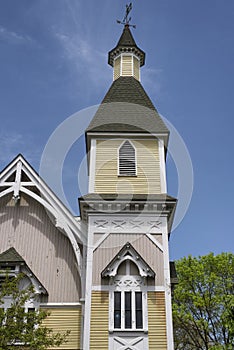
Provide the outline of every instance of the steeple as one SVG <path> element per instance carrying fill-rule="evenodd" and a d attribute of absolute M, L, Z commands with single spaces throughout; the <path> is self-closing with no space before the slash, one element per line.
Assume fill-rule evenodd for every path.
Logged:
<path fill-rule="evenodd" d="M 125 25 L 116 46 L 109 53 L 109 63 L 114 69 L 114 80 L 86 130 L 86 140 L 89 171 L 89 193 L 79 198 L 81 221 L 87 225 L 87 248 L 84 323 L 84 349 L 126 349 L 151 350 L 156 349 L 173 350 L 173 343 L 168 242 L 177 200 L 167 195 L 166 170 L 165 165 L 169 131 L 140 82 L 140 68 L 145 63 L 145 54 L 137 45 L 132 34 L 129 14 L 132 8 L 131 2 L 126 8 L 125 19 L 117 22 Z"/>
<path fill-rule="evenodd" d="M 124 25 L 123 31 L 117 44 L 108 54 L 109 59 L 108 62 L 114 69 L 114 80 L 86 131 L 87 149 L 90 150 L 90 136 L 92 132 L 119 133 L 151 133 L 160 136 L 164 141 L 165 148 L 167 147 L 169 134 L 168 128 L 163 121 L 143 87 L 140 81 L 140 67 L 145 64 L 145 53 L 137 45 L 131 32 L 129 21 L 128 19 L 122 22 L 118 21 Z"/>
<path fill-rule="evenodd" d="M 145 61 L 145 53 L 137 46 L 132 34 L 130 30 L 130 24 L 125 24 L 122 34 L 115 48 L 110 51 L 108 55 L 108 62 L 114 69 L 113 76 L 114 80 L 118 79 L 121 76 L 132 76 L 138 80 L 140 80 L 140 67 L 144 65 Z"/>

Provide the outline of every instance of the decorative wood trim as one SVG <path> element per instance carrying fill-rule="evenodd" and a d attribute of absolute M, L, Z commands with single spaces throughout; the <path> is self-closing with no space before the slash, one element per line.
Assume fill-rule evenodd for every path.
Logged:
<path fill-rule="evenodd" d="M 164 145 L 164 141 L 161 139 L 159 139 L 158 142 L 159 151 L 160 167 L 160 174 L 161 188 L 161 192 L 163 193 L 167 193 L 167 188 L 166 175 L 165 158 Z"/>
<path fill-rule="evenodd" d="M 150 292 L 164 292 L 165 290 L 165 286 L 147 286 L 147 291 Z M 93 291 L 110 291 L 110 286 L 108 285 L 93 285 L 92 288 Z"/>
<path fill-rule="evenodd" d="M 84 240 L 82 236 L 84 236 L 80 228 L 80 224 L 67 209 L 59 199 L 54 194 L 34 170 L 30 166 L 20 154 L 16 159 L 5 168 L 0 174 L 0 183 L 5 182 L 3 183 L 7 184 L 6 180 L 12 176 L 15 171 L 15 180 L 13 185 L 7 185 L 10 187 L 0 193 L 0 198 L 13 191 L 13 199 L 17 202 L 20 198 L 20 192 L 24 193 L 32 198 L 42 205 L 52 215 L 55 220 L 55 226 L 61 230 L 69 239 L 74 251 L 77 261 L 77 265 L 78 273 L 81 275 L 80 269 L 82 258 L 78 243 L 78 242 L 83 243 Z M 22 171 L 28 177 L 30 185 L 33 182 L 33 187 L 40 191 L 40 196 L 22 183 L 21 179 Z"/>
<path fill-rule="evenodd" d="M 163 241 L 164 255 L 163 253 L 164 263 L 164 267 L 165 289 L 165 297 L 166 317 L 167 340 L 167 350 L 174 350 L 173 329 L 172 312 L 171 293 L 170 274 L 169 257 L 168 236 L 168 230 L 166 222 L 163 229 L 163 236 L 162 234 Z"/>
<path fill-rule="evenodd" d="M 91 139 L 90 155 L 89 174 L 89 193 L 94 193 L 95 191 L 95 186 L 96 168 L 96 141 L 95 139 Z"/>
<path fill-rule="evenodd" d="M 90 226 L 89 224 L 87 233 L 88 237 L 87 249 L 86 264 L 86 272 L 85 293 L 84 315 L 83 339 L 83 349 L 90 349 L 90 333 L 91 317 L 92 285 L 92 280 L 93 258 L 93 232 L 91 224 Z"/>
<path fill-rule="evenodd" d="M 130 243 L 126 243 L 123 247 L 101 273 L 102 277 L 112 277 L 110 278 L 116 277 L 118 268 L 122 262 L 127 261 L 132 261 L 137 267 L 139 271 L 139 276 L 146 278 L 147 277 L 154 277 L 155 273 L 150 267 L 142 258 L 140 255 L 133 247 Z M 129 276 L 130 280 L 129 280 L 131 284 L 131 279 Z M 115 280 L 112 282 L 115 283 Z M 122 280 L 119 282 L 122 283 Z M 127 282 L 126 279 L 125 282 Z"/>

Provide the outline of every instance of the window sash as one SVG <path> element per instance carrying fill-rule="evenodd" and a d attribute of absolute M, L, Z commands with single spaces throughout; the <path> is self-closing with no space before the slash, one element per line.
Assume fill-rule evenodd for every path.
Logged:
<path fill-rule="evenodd" d="M 135 313 L 136 325 L 136 329 L 142 329 L 143 327 L 143 313 L 142 296 L 142 292 L 136 292 L 135 295 Z"/>
<path fill-rule="evenodd" d="M 114 291 L 114 329 L 118 330 L 129 329 L 143 329 L 143 294 L 140 290 L 139 292 L 133 291 Z"/>
<path fill-rule="evenodd" d="M 131 329 L 132 327 L 132 293 L 130 292 L 126 292 L 124 293 L 125 303 L 125 321 L 125 328 L 127 329 Z"/>
<path fill-rule="evenodd" d="M 114 292 L 114 328 L 121 328 L 121 292 Z"/>

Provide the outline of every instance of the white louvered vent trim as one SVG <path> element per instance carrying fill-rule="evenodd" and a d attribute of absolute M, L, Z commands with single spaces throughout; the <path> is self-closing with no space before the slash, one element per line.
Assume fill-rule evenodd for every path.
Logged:
<path fill-rule="evenodd" d="M 119 176 L 136 176 L 136 153 L 135 149 L 132 144 L 128 141 L 125 141 L 119 149 Z"/>

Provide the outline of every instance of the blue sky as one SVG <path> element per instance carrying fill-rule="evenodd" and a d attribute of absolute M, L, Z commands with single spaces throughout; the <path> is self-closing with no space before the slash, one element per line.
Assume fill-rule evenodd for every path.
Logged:
<path fill-rule="evenodd" d="M 234 68 L 234 0 L 169 0 L 145 1 L 133 0 L 132 22 L 138 26 L 132 31 L 137 43 L 146 53 L 146 65 L 142 69 L 142 83 L 159 112 L 171 122 L 183 138 L 191 157 L 194 171 L 194 187 L 192 200 L 188 212 L 179 227 L 172 233 L 170 242 L 171 258 L 176 259 L 189 254 L 202 255 L 211 252 L 233 251 L 233 187 L 234 171 L 233 158 L 234 90 L 233 86 Z M 115 20 L 123 17 L 126 1 L 118 0 L 81 1 L 77 0 L 10 0 L 6 1 L 0 0 L 0 116 L 1 120 L 0 139 L 0 168 L 6 166 L 18 153 L 22 153 L 35 169 L 39 170 L 40 158 L 48 139 L 58 125 L 75 112 L 100 103 L 112 81 L 112 69 L 107 63 L 107 52 L 115 46 L 123 29 Z M 79 194 L 77 183 L 77 174 L 80 163 L 84 157 L 84 140 L 82 139 L 73 145 L 64 163 L 63 182 L 67 198 L 73 210 L 77 213 L 77 198 Z M 177 175 L 175 167 L 169 155 L 168 162 L 168 193 L 177 196 Z"/>

